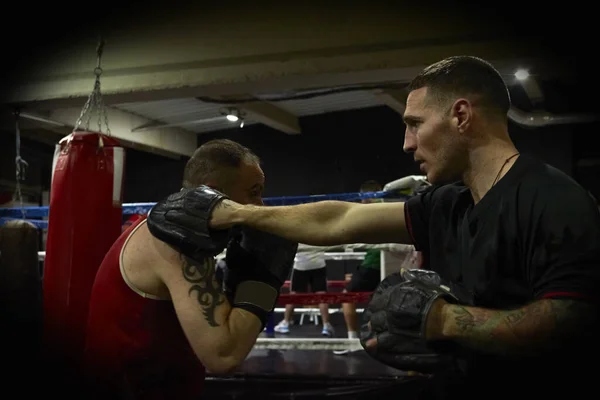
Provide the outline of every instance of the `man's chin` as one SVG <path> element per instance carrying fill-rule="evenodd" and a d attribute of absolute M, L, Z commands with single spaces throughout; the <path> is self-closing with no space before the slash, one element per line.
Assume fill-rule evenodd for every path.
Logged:
<path fill-rule="evenodd" d="M 450 177 L 445 177 L 431 172 L 433 171 L 428 171 L 427 175 L 426 173 L 426 178 L 429 183 L 436 186 L 448 184 L 456 182 L 456 181 L 460 179 L 453 179 Z"/>
<path fill-rule="evenodd" d="M 428 182 L 432 185 L 441 185 L 440 181 L 434 177 L 429 177 L 431 176 L 427 175 L 426 178 Z"/>
<path fill-rule="evenodd" d="M 427 171 L 425 174 L 427 181 L 433 185 L 438 185 L 439 177 L 434 173 L 431 172 L 433 171 Z"/>

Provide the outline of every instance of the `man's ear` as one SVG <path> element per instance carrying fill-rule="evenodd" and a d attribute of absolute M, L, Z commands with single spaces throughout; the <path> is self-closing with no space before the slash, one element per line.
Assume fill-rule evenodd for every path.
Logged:
<path fill-rule="evenodd" d="M 473 117 L 473 111 L 471 102 L 467 99 L 463 98 L 458 98 L 454 103 L 451 109 L 452 121 L 455 125 L 455 128 L 460 132 L 464 132 L 470 127 Z"/>

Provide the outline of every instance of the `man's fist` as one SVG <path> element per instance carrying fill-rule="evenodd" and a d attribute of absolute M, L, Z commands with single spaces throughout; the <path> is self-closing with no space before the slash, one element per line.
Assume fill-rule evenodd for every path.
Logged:
<path fill-rule="evenodd" d="M 229 230 L 215 230 L 209 227 L 209 221 L 213 210 L 219 202 L 229 197 L 207 186 L 201 186 L 193 189 L 184 189 L 167 197 L 156 204 L 149 213 L 147 220 L 148 228 L 153 236 L 177 249 L 183 254 L 193 259 L 199 260 L 209 256 L 214 256 L 222 252 L 226 246 L 229 238 Z"/>

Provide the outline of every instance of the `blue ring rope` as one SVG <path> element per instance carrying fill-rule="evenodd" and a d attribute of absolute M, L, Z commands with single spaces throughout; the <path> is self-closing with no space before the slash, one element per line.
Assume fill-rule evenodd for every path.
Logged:
<path fill-rule="evenodd" d="M 330 200 L 346 201 L 355 202 L 363 199 L 378 198 L 387 198 L 399 200 L 405 200 L 411 197 L 399 193 L 398 191 L 379 191 L 377 192 L 358 192 L 352 193 L 330 194 L 303 196 L 292 196 L 270 197 L 263 199 L 264 204 L 268 206 L 295 205 L 299 204 Z M 44 220 L 36 220 L 30 218 L 48 218 L 49 206 L 40 206 L 38 207 L 10 208 L 0 208 L 0 225 L 3 225 L 6 221 L 15 219 L 26 220 L 43 229 L 47 229 L 48 221 Z M 127 203 L 122 205 L 123 215 L 146 214 L 157 202 L 150 202 L 146 203 Z"/>

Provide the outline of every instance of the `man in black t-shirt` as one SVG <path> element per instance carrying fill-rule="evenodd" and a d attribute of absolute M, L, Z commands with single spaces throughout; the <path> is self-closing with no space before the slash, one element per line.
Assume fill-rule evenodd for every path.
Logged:
<path fill-rule="evenodd" d="M 424 193 L 401 203 L 358 204 L 340 201 L 328 201 L 292 206 L 266 207 L 243 206 L 225 199 L 212 211 L 210 227 L 224 230 L 235 224 L 245 224 L 298 242 L 319 246 L 353 243 L 394 243 L 414 244 L 424 257 L 424 263 L 460 300 L 434 296 L 437 292 L 400 281 L 382 286 L 369 305 L 374 314 L 370 324 L 374 334 L 363 343 L 374 357 L 391 364 L 400 358 L 408 370 L 419 370 L 423 365 L 419 351 L 433 344 L 450 344 L 449 354 L 461 359 L 460 373 L 436 371 L 434 381 L 439 378 L 442 398 L 458 398 L 535 394 L 541 398 L 578 394 L 588 390 L 597 357 L 596 309 L 600 292 L 600 215 L 596 205 L 584 189 L 564 173 L 530 156 L 519 154 L 508 133 L 509 92 L 500 74 L 487 62 L 475 57 L 459 56 L 445 59 L 426 68 L 410 83 L 404 119 L 406 125 L 404 151 L 411 153 L 432 186 Z M 426 306 L 414 312 L 414 304 Z M 410 353 L 404 359 L 398 349 Z M 414 325 L 423 326 L 421 331 L 415 331 Z"/>

